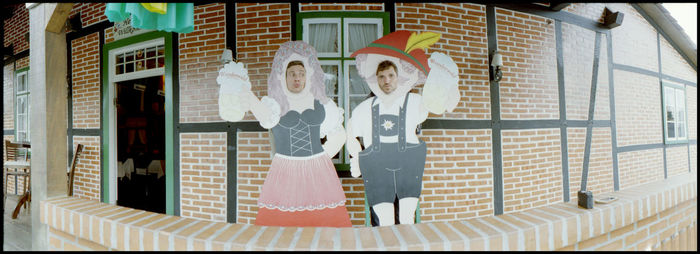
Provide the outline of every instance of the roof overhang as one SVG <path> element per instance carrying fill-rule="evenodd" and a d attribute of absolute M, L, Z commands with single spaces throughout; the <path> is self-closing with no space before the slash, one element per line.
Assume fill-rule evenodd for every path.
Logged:
<path fill-rule="evenodd" d="M 642 10 L 644 13 L 649 22 L 658 26 L 659 32 L 663 34 L 666 38 L 685 58 L 693 68 L 697 71 L 697 46 L 688 36 L 666 9 L 661 4 L 655 3 L 640 3 L 636 5 L 638 10 Z"/>

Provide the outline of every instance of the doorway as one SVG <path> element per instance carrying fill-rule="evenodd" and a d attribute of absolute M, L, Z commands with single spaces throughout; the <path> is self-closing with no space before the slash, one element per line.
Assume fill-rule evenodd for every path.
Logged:
<path fill-rule="evenodd" d="M 116 132 L 117 144 L 117 205 L 154 212 L 165 213 L 165 139 L 165 117 L 164 106 L 165 102 L 164 81 L 163 75 L 129 80 L 114 83 L 116 91 L 116 106 L 117 128 Z"/>

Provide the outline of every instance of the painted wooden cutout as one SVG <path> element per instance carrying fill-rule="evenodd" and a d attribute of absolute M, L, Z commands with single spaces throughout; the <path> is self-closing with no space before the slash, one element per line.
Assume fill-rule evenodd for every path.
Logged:
<path fill-rule="evenodd" d="M 271 72 L 268 78 L 268 96 L 259 99 L 251 92 L 247 71 L 241 63 L 228 63 L 221 71 L 216 81 L 221 85 L 219 98 L 220 116 L 227 121 L 240 121 L 249 109 L 263 128 L 270 129 L 274 140 L 274 155 L 258 201 L 258 211 L 255 224 L 268 226 L 329 227 L 351 227 L 349 215 L 345 206 L 346 199 L 331 158 L 337 154 L 345 142 L 345 130 L 342 124 L 344 118 L 342 109 L 326 96 L 325 91 L 324 74 L 321 68 L 314 48 L 302 41 L 292 41 L 282 44 L 274 56 Z M 320 142 L 323 137 L 328 138 L 324 144 Z"/>
<path fill-rule="evenodd" d="M 377 215 L 380 226 L 394 224 L 394 201 L 396 197 L 399 201 L 399 219 L 401 224 L 413 224 L 421 189 L 426 153 L 426 144 L 415 135 L 416 126 L 426 120 L 428 113 L 441 114 L 446 111 L 451 112 L 456 106 L 460 98 L 458 86 L 459 79 L 457 66 L 448 55 L 436 52 L 428 59 L 423 50 L 439 40 L 440 34 L 428 32 L 418 34 L 407 31 L 396 31 L 374 41 L 364 48 L 354 52 L 359 73 L 368 85 L 374 95 L 359 104 L 353 111 L 347 125 L 347 147 L 351 157 L 351 173 L 354 178 L 362 175 L 367 201 Z M 425 82 L 422 95 L 409 92 L 414 86 Z M 357 137 L 362 137 L 365 149 L 361 150 Z"/>

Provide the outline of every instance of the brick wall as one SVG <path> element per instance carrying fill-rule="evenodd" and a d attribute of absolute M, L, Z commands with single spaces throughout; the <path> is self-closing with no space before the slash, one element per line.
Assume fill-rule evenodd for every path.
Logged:
<path fill-rule="evenodd" d="M 602 23 L 604 18 L 603 13 L 604 8 L 610 5 L 603 3 L 573 3 L 561 11 L 565 11 L 576 14 L 589 19 L 596 20 Z"/>
<path fill-rule="evenodd" d="M 666 180 L 616 192 L 619 199 L 609 204 L 599 204 L 596 209 L 587 210 L 576 208 L 576 202 L 561 203 L 503 215 L 444 222 L 426 222 L 414 225 L 406 225 L 372 228 L 295 228 L 252 226 L 200 220 L 153 213 L 76 198 L 58 198 L 41 201 L 39 214 L 42 222 L 49 227 L 48 240 L 51 250 L 157 250 L 181 251 L 222 250 L 296 250 L 303 251 L 326 250 L 390 250 L 459 250 L 518 251 L 557 250 L 564 251 L 585 250 L 697 250 L 697 186 L 694 175 L 686 173 Z"/>
<path fill-rule="evenodd" d="M 182 133 L 181 138 L 181 210 L 183 216 L 223 222 L 226 217 L 226 174 L 229 170 L 237 174 L 237 222 L 253 224 L 257 209 L 257 199 L 271 162 L 269 132 L 243 132 L 238 134 L 237 169 L 226 169 L 225 150 L 226 135 L 222 133 Z M 423 130 L 421 137 L 429 146 L 421 203 L 422 221 L 447 221 L 493 214 L 491 130 Z M 553 20 L 496 7 L 496 22 L 498 46 L 506 64 L 500 90 L 503 119 L 558 119 L 558 90 L 554 28 Z M 395 3 L 396 30 L 441 32 L 443 38 L 427 52 L 443 52 L 451 56 L 459 67 L 461 100 L 454 112 L 430 118 L 465 119 L 491 119 L 485 5 L 458 3 L 443 4 Z M 504 207 L 507 214 L 532 207 L 561 202 L 562 194 L 560 133 L 558 129 L 503 130 Z M 219 122 L 216 77 L 221 64 L 217 60 L 225 44 L 226 14 L 223 2 L 195 6 L 195 32 L 179 35 L 180 99 L 180 121 L 184 123 Z M 274 54 L 280 44 L 292 39 L 289 3 L 236 3 L 236 58 L 248 67 L 254 90 L 258 96 L 266 95 L 267 79 Z M 663 141 L 658 77 L 614 70 L 617 135 L 618 146 L 657 144 Z M 628 4 L 596 4 L 574 4 L 562 10 L 600 21 L 604 6 L 626 14 L 624 25 L 612 30 L 613 62 L 658 72 L 657 32 Z M 99 67 L 98 36 L 105 36 L 105 43 L 113 42 L 113 28 L 72 40 L 74 128 L 99 128 Z M 587 120 L 595 33 L 577 26 L 562 23 L 565 72 L 567 119 Z M 619 153 L 620 183 L 622 189 L 663 179 L 663 149 Z M 589 172 L 588 189 L 600 193 L 612 191 L 611 129 L 594 127 Z M 86 157 L 82 158 L 76 173 L 76 196 L 99 199 L 99 137 L 74 137 L 74 144 L 86 143 Z M 567 135 L 571 198 L 579 188 L 586 129 L 569 127 Z M 595 112 L 596 120 L 609 120 L 607 39 L 602 35 Z M 665 40 L 660 38 L 662 73 L 695 82 L 696 73 Z M 341 181 L 348 200 L 347 207 L 354 225 L 364 225 L 364 190 L 360 179 L 344 177 Z M 681 146 L 667 149 L 669 176 L 680 174 L 688 163 L 697 170 L 697 145 L 690 145 L 691 162 L 687 162 L 688 148 Z M 300 11 L 384 11 L 383 3 L 311 4 L 299 4 Z M 28 30 L 28 14 L 21 4 L 15 16 L 5 22 L 6 41 L 19 40 L 14 52 L 25 50 L 18 46 Z M 84 28 L 106 20 L 103 3 L 76 3 L 70 16 L 80 15 Z M 687 87 L 689 138 L 697 139 L 697 88 Z M 16 62 L 16 69 L 28 66 L 28 57 Z M 12 95 L 12 84 L 4 83 L 4 95 Z M 8 127 L 13 125 L 11 113 L 2 124 Z M 189 151 L 184 149 L 220 149 L 216 151 Z M 23 23 L 26 28 L 9 28 L 17 23 Z M 12 106 L 12 102 L 5 99 L 2 104 Z M 249 113 L 245 120 L 254 120 Z"/>
<path fill-rule="evenodd" d="M 612 147 L 611 140 L 612 140 L 610 128 L 593 128 L 592 140 L 589 160 L 588 171 L 587 185 L 586 189 L 593 192 L 595 197 L 596 194 L 613 192 L 614 183 L 612 167 Z M 577 197 L 577 192 L 580 190 L 581 184 L 586 134 L 586 128 L 568 128 L 567 131 L 569 179 L 569 197 L 573 198 Z"/>
<path fill-rule="evenodd" d="M 553 20 L 541 17 L 508 10 L 496 8 L 496 24 L 498 47 L 503 57 L 503 77 L 500 83 L 501 119 L 558 119 L 558 85 L 556 68 L 555 26 Z"/>
<path fill-rule="evenodd" d="M 560 129 L 537 129 L 533 130 L 506 130 L 502 131 L 504 213 L 518 211 L 548 205 L 562 201 L 562 182 L 560 136 Z"/>
<path fill-rule="evenodd" d="M 341 4 L 333 3 L 299 3 L 299 11 L 361 11 L 384 11 L 384 7 L 383 3 L 345 3 Z"/>
<path fill-rule="evenodd" d="M 425 141 L 428 148 L 425 169 L 423 177 L 423 187 L 420 199 L 421 221 L 450 221 L 485 216 L 493 214 L 493 175 L 491 142 L 491 129 L 486 130 L 422 130 L 421 139 Z"/>
<path fill-rule="evenodd" d="M 226 33 L 225 8 L 225 3 L 214 3 L 216 4 L 199 5 L 194 8 L 194 31 L 186 34 L 179 34 L 179 42 L 180 100 L 180 123 L 223 121 L 218 114 L 218 94 L 219 86 L 216 80 L 219 69 L 223 66 L 218 60 L 226 46 L 225 31 Z"/>
<path fill-rule="evenodd" d="M 291 22 L 289 8 L 289 4 L 284 3 L 282 4 L 272 3 L 268 4 L 240 3 L 236 5 L 236 26 L 237 36 L 236 43 L 237 53 L 236 58 L 246 66 L 251 83 L 253 92 L 259 97 L 267 95 L 267 80 L 275 53 L 281 44 L 291 40 Z M 253 120 L 252 116 L 249 112 L 245 119 Z"/>
<path fill-rule="evenodd" d="M 567 53 L 563 54 L 566 113 L 567 120 L 587 120 L 588 116 L 594 57 L 595 37 L 595 32 L 578 26 L 566 23 L 562 23 L 562 45 L 563 51 Z M 608 67 L 606 35 L 602 34 L 600 44 L 599 63 L 595 103 L 594 120 L 609 120 L 610 115 L 609 94 Z"/>
<path fill-rule="evenodd" d="M 697 73 L 685 60 L 662 35 L 660 38 L 661 70 L 663 74 L 668 75 L 679 78 L 696 83 L 697 83 Z"/>
<path fill-rule="evenodd" d="M 352 178 L 344 177 L 339 179 L 343 189 L 347 200 L 345 204 L 349 214 L 352 225 L 356 226 L 360 226 L 365 225 L 365 201 L 364 186 L 361 178 Z"/>
<path fill-rule="evenodd" d="M 19 59 L 15 62 L 16 66 L 16 70 L 22 69 L 28 67 L 29 67 L 29 56 L 22 58 Z"/>
<path fill-rule="evenodd" d="M 648 150 L 636 151 L 630 152 L 618 153 L 618 157 L 619 179 L 620 189 L 623 189 L 646 183 L 658 181 L 664 179 L 663 149 L 650 149 Z"/>
<path fill-rule="evenodd" d="M 594 251 L 616 250 L 637 251 L 667 251 L 690 250 L 697 250 L 697 223 L 696 219 L 697 207 L 697 199 L 687 201 L 672 208 L 658 213 L 621 228 L 597 236 L 589 239 L 561 249 L 563 251 L 579 250 Z M 652 200 L 656 203 L 656 198 Z"/>
<path fill-rule="evenodd" d="M 487 43 L 486 32 L 486 20 L 485 5 L 455 3 L 449 4 L 396 3 L 396 30 L 405 30 L 421 32 L 428 31 L 438 32 L 442 34 L 441 39 L 429 49 L 426 53 L 439 52 L 447 54 L 454 60 L 459 69 L 461 98 L 453 113 L 447 113 L 440 115 L 430 114 L 429 118 L 474 119 L 490 119 L 490 103 Z M 420 85 L 418 90 L 423 87 Z"/>
<path fill-rule="evenodd" d="M 180 137 L 180 215 L 183 217 L 196 218 L 214 221 L 220 221 L 225 222 L 227 213 L 226 208 L 227 198 L 226 189 L 227 183 L 226 150 L 227 146 L 226 141 L 226 133 L 182 133 Z"/>
<path fill-rule="evenodd" d="M 104 3 L 74 3 L 73 7 L 68 17 L 72 18 L 76 15 L 80 15 L 81 22 L 83 28 L 93 25 L 100 22 L 108 20 L 107 16 L 104 15 L 106 4 Z"/>
<path fill-rule="evenodd" d="M 614 47 L 613 58 L 615 63 L 628 65 L 656 72 L 658 68 L 657 34 L 654 28 L 629 4 L 608 4 L 611 8 L 625 14 L 624 21 L 619 27 L 611 30 L 613 49 Z M 618 93 L 616 88 L 615 92 Z"/>
<path fill-rule="evenodd" d="M 72 151 L 74 152 L 78 144 L 83 144 L 84 146 L 80 157 L 76 165 L 74 175 L 74 184 L 73 195 L 77 197 L 90 199 L 99 200 L 100 196 L 100 185 L 101 187 L 100 170 L 101 166 L 100 159 L 100 150 L 101 148 L 99 136 L 73 136 L 73 146 Z"/>
<path fill-rule="evenodd" d="M 689 166 L 688 155 L 688 146 L 681 146 L 679 147 L 671 147 L 666 149 L 667 173 L 668 177 L 676 175 L 685 173 L 689 171 L 688 164 Z"/>
<path fill-rule="evenodd" d="M 237 219 L 236 223 L 253 224 L 258 210 L 257 203 L 261 190 L 263 184 L 268 172 L 272 157 L 270 152 L 271 148 L 269 141 L 269 132 L 237 132 L 237 186 Z"/>
<path fill-rule="evenodd" d="M 24 3 L 6 6 L 2 8 L 10 8 L 12 16 L 5 20 L 3 24 L 4 28 L 4 40 L 3 44 L 5 47 L 13 45 L 13 53 L 16 54 L 29 49 L 29 42 L 27 37 L 29 32 L 29 14 L 28 9 L 26 9 Z"/>
<path fill-rule="evenodd" d="M 650 76 L 619 70 L 614 70 L 615 98 L 616 111 L 617 143 L 619 147 L 634 145 L 663 143 L 663 128 L 660 103 L 661 99 L 659 81 L 657 77 Z"/>
<path fill-rule="evenodd" d="M 100 116 L 101 112 L 100 97 L 101 78 L 100 75 L 100 59 L 101 52 L 99 52 L 99 33 L 93 33 L 91 34 L 71 41 L 72 80 L 72 94 L 73 128 L 100 128 Z"/>

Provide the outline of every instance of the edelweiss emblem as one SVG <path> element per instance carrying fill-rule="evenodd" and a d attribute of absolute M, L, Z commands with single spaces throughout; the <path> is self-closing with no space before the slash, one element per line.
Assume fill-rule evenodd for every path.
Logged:
<path fill-rule="evenodd" d="M 394 127 L 394 123 L 393 122 L 388 120 L 384 120 L 383 124 L 381 125 L 383 126 L 385 130 L 390 130 Z"/>

